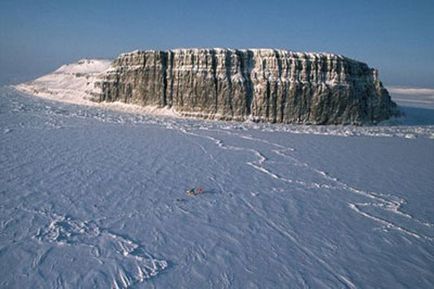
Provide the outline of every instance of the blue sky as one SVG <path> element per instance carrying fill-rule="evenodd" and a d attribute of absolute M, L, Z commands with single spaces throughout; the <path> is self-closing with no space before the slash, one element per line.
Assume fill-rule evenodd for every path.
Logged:
<path fill-rule="evenodd" d="M 380 70 L 380 77 L 386 85 L 395 85 L 419 87 L 434 87 L 434 0 L 381 0 L 373 1 L 369 0 L 287 1 L 282 0 L 246 1 L 201 0 L 167 1 L 155 1 L 69 0 L 38 1 L 24 0 L 0 0 L 0 84 L 22 81 L 30 79 L 53 70 L 62 64 L 75 61 L 81 58 L 114 58 L 121 52 L 139 49 L 165 49 L 182 47 L 281 48 L 297 51 L 324 51 L 342 54 L 362 61 Z"/>

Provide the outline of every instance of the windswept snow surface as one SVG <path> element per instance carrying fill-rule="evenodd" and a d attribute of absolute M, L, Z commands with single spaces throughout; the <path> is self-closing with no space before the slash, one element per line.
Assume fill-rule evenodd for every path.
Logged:
<path fill-rule="evenodd" d="M 80 106 L 29 97 L 10 88 L 0 88 L 0 288 L 433 288 L 434 280 L 434 111 L 426 108 L 421 115 L 416 107 L 405 109 L 407 116 L 388 125 L 373 127 L 330 126 L 322 127 L 218 122 L 149 116 L 110 111 L 104 108 Z M 195 186 L 203 186 L 205 193 L 188 197 L 185 192 Z"/>

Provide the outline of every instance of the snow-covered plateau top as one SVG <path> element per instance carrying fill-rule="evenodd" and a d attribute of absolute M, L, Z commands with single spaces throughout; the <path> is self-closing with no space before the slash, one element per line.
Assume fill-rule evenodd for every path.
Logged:
<path fill-rule="evenodd" d="M 111 60 L 101 59 L 82 59 L 75 63 L 63 65 L 53 72 L 36 79 L 32 81 L 17 85 L 16 88 L 23 92 L 46 98 L 73 103 L 89 103 L 92 96 L 96 92 L 95 87 L 95 83 L 103 72 L 110 68 Z"/>
<path fill-rule="evenodd" d="M 298 52 L 284 49 L 262 48 L 236 49 L 230 48 L 176 48 L 165 51 L 181 54 L 193 54 L 208 53 L 213 50 L 216 53 L 223 53 L 227 51 L 231 52 L 240 51 L 244 52 L 249 51 L 255 54 L 262 55 L 267 55 L 271 54 L 273 55 L 276 53 L 288 55 L 297 58 L 317 58 L 324 57 L 329 59 L 333 58 L 340 59 L 345 59 L 351 61 L 352 60 L 347 58 L 342 55 L 328 52 Z M 136 54 L 146 53 L 153 52 L 158 52 L 158 50 L 149 49 L 147 50 L 136 50 L 120 54 L 119 57 L 123 57 L 130 56 Z"/>
<path fill-rule="evenodd" d="M 146 113 L 156 115 L 175 116 L 174 110 L 166 108 L 158 108 L 154 106 L 141 107 L 141 106 L 116 102 L 112 103 L 100 103 L 92 101 L 100 92 L 94 85 L 111 67 L 112 60 L 106 59 L 82 59 L 75 63 L 67 64 L 63 65 L 53 72 L 28 82 L 14 86 L 17 90 L 25 93 L 52 100 L 83 105 L 105 107 L 119 111 L 138 113 Z"/>
<path fill-rule="evenodd" d="M 75 63 L 63 65 L 55 71 L 53 72 L 56 73 L 70 74 L 83 73 L 89 73 L 91 74 L 100 73 L 104 71 L 110 67 L 111 61 L 112 60 L 104 59 L 82 59 Z"/>

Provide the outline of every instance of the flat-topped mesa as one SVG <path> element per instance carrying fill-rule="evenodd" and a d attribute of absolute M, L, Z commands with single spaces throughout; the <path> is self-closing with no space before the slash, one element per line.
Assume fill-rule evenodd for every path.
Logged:
<path fill-rule="evenodd" d="M 284 123 L 328 124 L 352 124 L 375 123 L 393 116 L 397 110 L 387 91 L 378 79 L 378 72 L 365 64 L 339 55 L 324 53 L 297 53 L 285 50 L 267 49 L 177 49 L 166 51 L 137 51 L 120 55 L 113 63 L 112 67 L 97 85 L 101 87 L 100 101 L 120 101 L 142 105 L 167 106 L 174 108 L 181 115 L 226 120 L 248 120 Z"/>

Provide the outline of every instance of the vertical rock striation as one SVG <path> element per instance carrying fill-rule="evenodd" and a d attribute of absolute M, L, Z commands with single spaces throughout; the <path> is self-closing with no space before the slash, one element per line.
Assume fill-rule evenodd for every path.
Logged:
<path fill-rule="evenodd" d="M 123 54 L 113 62 L 112 68 L 97 85 L 101 87 L 100 101 L 120 101 L 142 105 L 165 106 L 172 107 L 182 115 L 225 120 L 247 120 L 286 123 L 329 124 L 352 124 L 375 123 L 393 116 L 397 110 L 388 93 L 379 80 L 377 71 L 360 62 L 338 55 L 323 53 L 297 53 L 284 50 L 266 49 L 248 49 L 244 50 L 224 49 L 177 49 L 166 51 L 139 51 Z"/>

